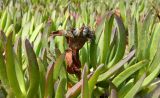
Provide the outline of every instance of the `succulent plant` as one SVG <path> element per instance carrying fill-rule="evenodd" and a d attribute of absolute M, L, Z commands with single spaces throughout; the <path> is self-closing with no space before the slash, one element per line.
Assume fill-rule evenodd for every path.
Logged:
<path fill-rule="evenodd" d="M 159 0 L 119 0 L 121 1 L 113 0 L 112 2 L 109 0 L 80 0 L 82 1 L 74 0 L 6 0 L 2 0 L 0 3 L 0 98 L 81 98 L 148 98 L 159 98 L 159 82 L 160 64 L 159 60 L 160 56 L 160 36 L 159 29 L 160 31 L 159 4 L 160 4 Z"/>

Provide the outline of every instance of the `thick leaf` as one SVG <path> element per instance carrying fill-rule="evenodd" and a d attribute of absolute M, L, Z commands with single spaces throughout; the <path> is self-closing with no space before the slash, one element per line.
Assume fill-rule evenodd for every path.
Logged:
<path fill-rule="evenodd" d="M 160 63 L 152 72 L 152 73 L 147 76 L 144 81 L 142 85 L 142 88 L 144 88 L 148 86 L 158 75 L 160 71 Z"/>
<path fill-rule="evenodd" d="M 65 55 L 63 54 L 59 56 L 54 65 L 52 62 L 51 62 L 47 69 L 46 77 L 45 82 L 45 98 L 48 98 L 50 96 L 51 98 L 53 90 L 53 85 L 54 83 L 58 78 L 60 72 L 61 66 L 62 66 Z"/>
<path fill-rule="evenodd" d="M 97 64 L 97 50 L 98 46 L 97 48 L 102 32 L 104 28 L 104 24 L 106 19 L 106 15 L 108 14 L 105 14 L 102 19 L 100 23 L 97 27 L 95 31 L 95 40 L 91 42 L 90 49 L 90 59 L 92 60 L 91 64 L 95 69 L 95 67 Z"/>
<path fill-rule="evenodd" d="M 15 48 L 16 46 L 16 51 L 15 52 L 17 56 L 18 60 L 21 70 L 22 70 L 22 41 L 20 37 L 18 38 Z"/>
<path fill-rule="evenodd" d="M 0 29 L 3 30 L 4 30 L 6 24 L 7 18 L 7 10 L 4 10 L 3 15 L 1 17 Z"/>
<path fill-rule="evenodd" d="M 114 72 L 115 72 L 119 69 L 133 57 L 135 53 L 135 50 L 134 50 L 128 54 L 125 58 L 118 63 L 112 67 L 107 71 L 99 76 L 98 81 L 98 82 L 103 81 L 110 77 L 110 76 L 114 74 Z"/>
<path fill-rule="evenodd" d="M 6 33 L 9 26 L 10 26 L 11 22 L 11 17 L 10 12 L 7 12 L 7 19 L 5 25 L 4 32 Z"/>
<path fill-rule="evenodd" d="M 66 94 L 66 98 L 73 98 L 77 97 L 81 90 L 82 83 L 82 79 L 77 83 L 73 86 L 73 87 L 68 90 Z M 89 79 L 92 75 L 92 73 L 88 75 L 87 78 Z"/>
<path fill-rule="evenodd" d="M 67 79 L 67 72 L 65 66 L 62 66 L 60 71 L 61 75 L 59 76 L 61 80 L 62 77 L 63 78 Z"/>
<path fill-rule="evenodd" d="M 153 50 L 151 51 L 155 54 L 150 65 L 149 70 L 150 74 L 159 64 L 160 52 L 159 53 L 160 49 L 160 40 L 157 42 L 155 42 L 155 46 L 156 44 L 158 45 L 156 47 L 154 46 L 156 49 L 157 47 L 156 52 L 157 53 L 153 52 L 154 51 L 156 50 Z M 159 42 L 159 43 L 158 44 L 158 42 Z"/>
<path fill-rule="evenodd" d="M 37 8 L 35 11 L 34 17 L 35 21 L 34 22 L 34 26 L 36 27 L 40 24 L 42 23 L 42 12 L 41 14 Z M 28 13 L 29 15 L 31 11 L 29 9 Z M 28 18 L 31 19 L 31 17 Z M 33 33 L 33 32 L 32 31 L 32 33 Z"/>
<path fill-rule="evenodd" d="M 96 41 L 92 41 L 90 47 L 90 61 L 91 59 L 90 65 L 95 69 L 96 69 L 97 61 L 97 47 L 98 45 L 94 42 Z"/>
<path fill-rule="evenodd" d="M 52 60 L 51 62 L 48 66 L 47 71 L 45 77 L 45 89 L 44 98 L 46 98 L 51 97 L 53 93 L 52 93 L 54 85 L 53 76 L 53 74 L 54 64 Z"/>
<path fill-rule="evenodd" d="M 160 32 L 159 34 L 160 28 L 160 23 L 156 23 L 158 24 L 155 24 L 155 29 L 152 34 L 149 45 L 149 49 L 150 59 L 151 61 L 153 59 L 157 50 L 158 44 L 160 40 L 159 37 L 160 39 Z"/>
<path fill-rule="evenodd" d="M 38 60 L 39 69 L 40 75 L 40 91 L 42 98 L 44 98 L 45 84 L 45 66 L 40 58 Z"/>
<path fill-rule="evenodd" d="M 89 98 L 89 90 L 88 85 L 87 72 L 88 68 L 87 70 L 87 65 L 85 65 L 82 73 L 82 83 L 81 94 L 81 98 Z"/>
<path fill-rule="evenodd" d="M 57 90 L 56 91 L 55 98 L 65 98 L 65 94 L 66 88 L 65 90 L 66 86 L 66 79 L 64 78 L 62 78 L 59 83 L 58 86 Z"/>
<path fill-rule="evenodd" d="M 62 53 L 65 51 L 65 44 L 66 46 L 65 37 L 63 36 L 56 36 L 54 42 L 55 40 L 55 44 L 59 46 L 58 47 Z"/>
<path fill-rule="evenodd" d="M 123 22 L 124 20 L 125 27 L 127 25 L 126 18 L 126 13 L 127 15 L 126 11 L 127 9 L 126 8 L 126 4 L 125 3 L 127 2 L 123 1 L 119 1 L 119 6 L 122 18 Z"/>
<path fill-rule="evenodd" d="M 104 64 L 100 64 L 102 65 L 99 65 L 89 80 L 88 83 L 90 94 L 91 97 L 92 92 L 94 89 L 94 87 L 97 82 L 98 78 L 102 71 L 104 67 Z"/>
<path fill-rule="evenodd" d="M 26 87 L 25 83 L 24 74 L 22 69 L 22 65 L 20 65 L 20 61 L 19 63 L 18 58 L 16 54 L 14 52 L 14 59 L 15 57 L 14 61 L 15 65 L 15 69 L 17 77 L 18 82 L 21 90 L 24 96 L 25 95 L 26 97 L 26 88 L 25 85 Z"/>
<path fill-rule="evenodd" d="M 5 59 L 3 55 L 2 42 L 0 39 L 0 80 L 1 80 L 3 85 L 7 86 L 8 84 L 8 82 L 6 70 L 6 65 L 4 61 Z"/>
<path fill-rule="evenodd" d="M 95 31 L 95 38 L 96 36 L 95 43 L 99 44 L 98 43 L 100 39 L 100 37 L 104 28 L 104 22 L 105 24 L 107 14 L 105 14 L 102 18 L 101 22 L 100 23 L 97 27 Z"/>
<path fill-rule="evenodd" d="M 43 27 L 43 23 L 42 23 L 38 25 L 32 33 L 31 38 L 30 36 L 30 41 L 33 42 L 36 38 L 38 34 L 42 28 Z"/>
<path fill-rule="evenodd" d="M 19 37 L 14 47 L 15 49 L 14 58 L 15 56 L 14 62 L 15 60 L 15 66 L 17 78 L 20 86 L 20 88 L 23 94 L 26 95 L 26 87 L 25 82 L 24 75 L 22 67 L 23 66 L 22 63 L 22 42 L 20 37 Z"/>
<path fill-rule="evenodd" d="M 34 49 L 37 56 L 38 56 L 42 47 L 41 48 L 42 43 L 41 39 L 42 41 L 41 37 L 42 39 L 42 34 L 40 32 L 34 42 Z"/>
<path fill-rule="evenodd" d="M 80 80 L 80 81 L 73 86 L 73 87 L 68 90 L 66 94 L 66 98 L 76 98 L 79 94 L 81 90 L 82 82 L 82 80 Z"/>
<path fill-rule="evenodd" d="M 141 87 L 142 84 L 146 76 L 146 73 L 142 76 L 141 77 L 136 83 L 128 92 L 125 96 L 124 98 L 134 98 L 134 97 Z"/>
<path fill-rule="evenodd" d="M 107 67 L 106 68 L 110 67 L 112 65 L 109 63 L 111 63 L 111 62 L 113 59 L 116 53 L 117 47 L 116 43 L 114 40 L 111 47 L 110 45 L 110 52 L 109 50 L 110 54 L 109 52 L 109 58 L 108 59 L 107 65 L 109 64 L 109 66 L 105 66 Z M 115 36 L 115 40 L 117 39 L 117 36 Z"/>
<path fill-rule="evenodd" d="M 32 17 L 30 27 L 29 35 L 31 35 L 33 33 L 34 25 L 34 21 L 35 21 L 34 17 Z"/>
<path fill-rule="evenodd" d="M 144 66 L 148 64 L 148 61 L 146 60 L 142 60 L 144 61 L 141 61 L 131 66 L 126 69 L 113 79 L 113 81 L 112 81 L 116 87 L 117 87 L 130 76 L 134 73 L 140 69 Z"/>
<path fill-rule="evenodd" d="M 54 65 L 53 78 L 55 80 L 57 80 L 62 66 L 63 64 L 64 59 L 65 55 L 66 54 L 61 54 L 63 55 L 60 55 L 58 59 L 57 59 L 55 64 Z"/>
<path fill-rule="evenodd" d="M 136 37 L 137 31 L 137 26 L 135 18 L 131 18 L 127 20 L 131 23 L 127 24 L 129 25 L 128 28 L 128 40 L 129 48 L 130 50 L 133 46 L 136 47 L 137 45 L 137 38 L 136 40 L 137 35 Z"/>
<path fill-rule="evenodd" d="M 118 92 L 118 98 L 124 98 L 124 97 L 129 90 L 134 86 L 134 79 L 130 79 L 126 84 L 127 85 L 123 85 L 123 86 Z"/>
<path fill-rule="evenodd" d="M 109 58 L 109 50 L 111 39 L 111 35 L 113 23 L 114 17 L 112 13 L 108 13 L 112 15 L 109 15 L 105 23 L 105 28 L 103 33 L 101 37 L 103 38 L 103 43 L 100 48 L 102 47 L 102 51 L 101 55 L 102 55 L 101 59 L 101 63 L 104 63 L 105 64 L 107 59 Z"/>
<path fill-rule="evenodd" d="M 116 22 L 118 26 L 118 35 L 117 44 L 118 42 L 117 46 L 116 53 L 113 59 L 109 64 L 108 67 L 110 67 L 115 64 L 121 59 L 122 59 L 125 51 L 126 43 L 126 31 L 122 20 L 120 16 L 116 13 L 115 16 Z"/>
<path fill-rule="evenodd" d="M 160 52 L 160 42 L 157 47 L 157 52 L 156 50 L 155 56 L 154 56 L 149 68 L 151 68 L 149 70 L 150 74 L 146 77 L 144 83 L 143 81 L 142 87 L 145 87 L 149 85 L 149 83 L 150 83 L 156 78 L 160 71 L 160 63 L 159 62 L 160 54 L 159 50 Z"/>
<path fill-rule="evenodd" d="M 28 64 L 29 81 L 30 83 L 29 82 L 29 87 L 27 93 L 27 98 L 29 98 L 34 97 L 37 93 L 39 86 L 39 77 L 40 79 L 39 69 L 36 56 L 34 51 L 29 41 L 30 40 L 25 40 L 25 44 L 26 52 L 29 66 Z"/>
<path fill-rule="evenodd" d="M 149 32 L 150 22 L 152 18 L 151 15 L 152 17 L 152 13 L 153 12 L 149 11 L 146 16 L 144 22 L 138 25 L 139 29 L 138 27 L 138 31 L 137 36 L 138 40 L 137 55 L 139 61 L 144 59 L 148 59 L 149 57 L 149 51 L 148 47 L 149 39 L 148 40 L 149 36 Z"/>
<path fill-rule="evenodd" d="M 21 25 L 22 23 L 22 28 L 28 21 L 27 16 L 27 12 L 26 12 L 24 13 L 23 14 L 22 21 Z"/>
<path fill-rule="evenodd" d="M 110 45 L 108 53 L 108 58 L 106 62 L 107 65 L 109 62 L 111 62 L 115 55 L 117 47 L 116 43 L 117 37 L 117 32 L 116 34 L 117 30 L 115 27 L 112 32 L 111 37 Z M 107 67 L 109 66 L 105 66 Z"/>
<path fill-rule="evenodd" d="M 5 49 L 6 44 L 7 40 L 6 36 L 3 31 L 0 31 L 0 38 L 1 48 L 4 49 Z"/>
<path fill-rule="evenodd" d="M 19 86 L 15 70 L 14 55 L 13 55 L 12 40 L 12 32 L 8 37 L 7 43 L 6 46 L 6 52 L 5 50 L 6 56 L 6 67 L 7 75 L 9 82 L 10 85 L 13 90 L 13 91 L 17 98 L 22 98 L 22 96 L 23 96 Z"/>
<path fill-rule="evenodd" d="M 43 49 L 44 48 L 47 48 L 48 44 L 48 32 L 50 32 L 51 26 L 49 24 L 45 24 L 44 27 L 41 40 L 42 44 Z"/>
<path fill-rule="evenodd" d="M 7 38 L 11 32 L 14 32 L 14 27 L 15 29 L 14 24 L 11 24 L 7 29 L 6 33 L 5 31 Z"/>
<path fill-rule="evenodd" d="M 87 43 L 83 46 L 85 47 L 82 47 L 81 51 L 80 49 L 80 59 L 82 67 L 83 69 L 84 64 L 87 63 L 88 65 L 89 61 L 89 60 L 88 56 L 89 58 L 89 53 L 87 51 L 87 47 L 88 43 Z"/>
<path fill-rule="evenodd" d="M 21 38 L 22 36 L 22 41 L 26 39 L 27 38 L 29 38 L 29 35 L 30 23 L 26 23 L 22 28 L 22 33 Z"/>

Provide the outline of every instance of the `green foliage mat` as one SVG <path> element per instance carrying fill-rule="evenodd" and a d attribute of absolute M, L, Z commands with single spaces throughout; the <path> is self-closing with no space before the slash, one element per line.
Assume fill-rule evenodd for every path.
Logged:
<path fill-rule="evenodd" d="M 152 98 L 159 98 L 157 93 L 159 81 L 160 65 L 160 16 L 160 0 L 80 0 L 1 0 L 0 3 L 0 98 L 81 98 L 137 98 L 144 98 L 149 95 Z M 55 34 L 56 31 L 58 36 L 50 36 Z"/>

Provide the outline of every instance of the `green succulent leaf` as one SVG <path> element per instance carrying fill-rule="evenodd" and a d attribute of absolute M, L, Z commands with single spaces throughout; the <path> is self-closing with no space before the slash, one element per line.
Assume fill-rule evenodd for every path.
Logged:
<path fill-rule="evenodd" d="M 53 92 L 52 94 L 53 89 L 53 85 L 54 83 L 58 78 L 61 68 L 61 66 L 62 66 L 65 55 L 66 54 L 61 54 L 63 55 L 60 55 L 57 59 L 55 63 L 51 62 L 47 69 L 45 83 L 45 98 L 50 97 L 48 96 L 52 96 Z"/>
<path fill-rule="evenodd" d="M 36 38 L 38 35 L 38 34 L 42 28 L 43 27 L 43 23 L 42 23 L 38 25 L 33 32 L 31 38 L 30 36 L 30 41 L 33 42 Z"/>
<path fill-rule="evenodd" d="M 117 44 L 118 42 L 116 52 L 114 57 L 112 61 L 109 63 L 108 67 L 110 67 L 115 64 L 121 59 L 123 58 L 125 50 L 126 42 L 126 32 L 125 27 L 123 23 L 122 18 L 116 14 L 115 15 L 115 19 L 117 24 L 118 30 L 118 35 Z"/>
<path fill-rule="evenodd" d="M 82 73 L 82 82 L 81 95 L 82 93 L 81 98 L 89 98 L 89 90 L 88 85 L 87 72 L 88 68 L 87 70 L 87 65 L 85 65 Z"/>
<path fill-rule="evenodd" d="M 101 55 L 102 55 L 101 59 L 101 63 L 105 63 L 104 64 L 108 61 L 109 57 L 109 51 L 111 39 L 112 29 L 114 17 L 112 13 L 110 12 L 111 13 L 107 13 L 109 14 L 105 23 L 105 28 L 103 34 L 101 36 L 102 40 L 103 39 L 102 43 L 101 47 L 102 45 L 102 51 Z"/>
<path fill-rule="evenodd" d="M 66 94 L 66 98 L 74 98 L 78 96 L 81 90 L 82 82 L 82 78 L 80 81 L 76 83 L 73 87 L 68 90 Z M 92 75 L 92 73 L 88 75 L 87 76 L 88 80 Z"/>
<path fill-rule="evenodd" d="M 57 80 L 62 66 L 63 64 L 64 59 L 65 55 L 66 54 L 62 54 L 62 56 L 61 54 L 54 65 L 53 78 L 55 80 Z"/>
<path fill-rule="evenodd" d="M 45 66 L 40 58 L 38 58 L 38 62 L 40 75 L 40 91 L 42 98 L 44 97 L 45 85 L 45 75 L 46 73 Z"/>
<path fill-rule="evenodd" d="M 90 97 L 94 89 L 94 87 L 97 82 L 98 78 L 102 71 L 104 67 L 104 64 L 100 64 L 102 65 L 99 65 L 89 80 L 88 83 L 90 93 Z"/>
<path fill-rule="evenodd" d="M 146 73 L 142 76 L 141 77 L 136 83 L 128 92 L 125 96 L 124 98 L 134 98 L 134 97 L 141 87 L 142 84 L 146 76 Z"/>
<path fill-rule="evenodd" d="M 107 71 L 99 76 L 98 81 L 99 82 L 103 81 L 107 79 L 112 75 L 126 63 L 134 56 L 135 52 L 135 50 L 134 50 L 128 54 L 125 58 L 118 63 L 112 67 Z"/>
<path fill-rule="evenodd" d="M 113 81 L 112 81 L 116 87 L 117 87 L 130 76 L 137 71 L 149 63 L 148 62 L 147 60 L 143 60 L 139 62 L 133 65 L 132 65 L 126 69 L 113 79 Z"/>
<path fill-rule="evenodd" d="M 14 59 L 16 59 L 14 57 L 12 43 L 12 33 L 8 36 L 7 40 L 6 47 L 5 53 L 6 51 L 6 69 L 8 80 L 10 85 L 13 90 L 13 92 L 17 97 L 18 98 L 22 98 L 23 97 L 21 89 L 20 89 L 16 74 L 15 67 Z"/>
<path fill-rule="evenodd" d="M 65 90 L 66 86 L 66 79 L 65 78 L 61 78 L 61 80 L 59 82 L 58 87 L 56 91 L 55 98 L 64 98 L 65 97 L 65 93 L 66 89 Z"/>
<path fill-rule="evenodd" d="M 37 59 L 34 51 L 29 41 L 29 40 L 26 39 L 25 41 L 25 45 L 26 51 L 28 61 L 28 65 L 29 79 L 29 83 L 30 81 L 29 86 L 27 93 L 27 98 L 32 98 L 30 97 L 36 96 L 39 86 L 39 80 L 40 76 L 38 62 L 37 64 Z"/>
<path fill-rule="evenodd" d="M 2 41 L 0 39 L 0 80 L 2 81 L 2 85 L 3 83 L 6 87 L 8 84 L 8 82 L 6 70 L 6 65 L 4 60 L 5 60 L 4 56 L 3 55 L 4 52 L 2 46 Z"/>

